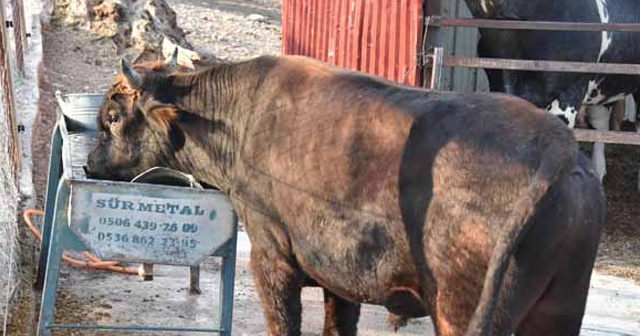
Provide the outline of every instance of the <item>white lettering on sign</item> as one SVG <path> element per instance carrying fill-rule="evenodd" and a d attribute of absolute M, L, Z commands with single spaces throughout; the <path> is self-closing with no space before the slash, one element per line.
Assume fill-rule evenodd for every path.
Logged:
<path fill-rule="evenodd" d="M 196 265 L 205 257 L 211 254 L 231 237 L 233 226 L 233 215 L 229 204 L 220 195 L 216 197 L 184 198 L 180 199 L 94 192 L 81 198 L 87 203 L 80 215 L 72 218 L 72 228 L 97 254 L 106 259 L 121 261 L 129 261 L 184 265 Z"/>

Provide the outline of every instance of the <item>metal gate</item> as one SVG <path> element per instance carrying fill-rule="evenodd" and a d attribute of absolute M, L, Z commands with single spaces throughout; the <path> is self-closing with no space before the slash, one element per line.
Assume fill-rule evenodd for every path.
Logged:
<path fill-rule="evenodd" d="M 613 74 L 640 74 L 640 64 L 622 64 L 534 60 L 484 58 L 456 55 L 443 48 L 447 46 L 455 49 L 455 37 L 452 44 L 451 31 L 447 32 L 445 28 L 486 28 L 522 30 L 581 31 L 640 32 L 640 24 L 616 23 L 589 23 L 495 20 L 464 18 L 447 18 L 442 15 L 454 2 L 458 6 L 465 6 L 463 0 L 443 0 L 449 3 L 444 7 L 440 0 L 426 1 L 425 12 L 425 37 L 422 49 L 425 56 L 423 66 L 424 86 L 432 88 L 440 88 L 444 78 L 450 86 L 453 77 L 446 78 L 445 68 L 494 69 L 515 70 Z M 627 132 L 600 131 L 581 129 L 574 129 L 574 135 L 578 141 L 640 145 L 640 135 Z M 477 76 L 473 83 L 474 89 L 478 89 Z M 475 41 L 470 45 L 475 48 Z"/>

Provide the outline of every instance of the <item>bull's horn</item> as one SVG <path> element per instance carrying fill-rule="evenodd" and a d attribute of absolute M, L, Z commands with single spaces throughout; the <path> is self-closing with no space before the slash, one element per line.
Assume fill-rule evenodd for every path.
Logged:
<path fill-rule="evenodd" d="M 176 46 L 174 50 L 174 51 L 169 59 L 166 64 L 167 64 L 168 67 L 172 68 L 177 67 L 178 63 L 178 47 Z"/>
<path fill-rule="evenodd" d="M 121 59 L 120 64 L 122 72 L 125 77 L 130 85 L 134 88 L 138 88 L 142 86 L 143 82 L 142 76 L 131 67 L 128 63 L 128 62 L 123 59 Z"/>

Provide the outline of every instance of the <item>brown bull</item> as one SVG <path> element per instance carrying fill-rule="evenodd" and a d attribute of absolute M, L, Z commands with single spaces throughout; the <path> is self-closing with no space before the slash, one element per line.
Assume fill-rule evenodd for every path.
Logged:
<path fill-rule="evenodd" d="M 173 73 L 161 67 L 130 67 L 123 61 L 123 71 L 107 94 L 99 119 L 101 142 L 88 158 L 87 171 L 91 177 L 127 180 L 151 166 L 164 166 L 191 173 L 198 179 L 229 194 L 252 242 L 251 264 L 270 335 L 300 335 L 302 286 L 313 284 L 323 287 L 328 301 L 324 335 L 355 335 L 360 302 L 383 305 L 396 315 L 409 316 L 431 315 L 439 335 L 578 335 L 605 209 L 601 184 L 578 149 L 570 131 L 553 116 L 520 99 L 505 95 L 437 93 L 398 85 L 380 79 L 332 67 L 304 57 L 260 57 L 239 63 L 216 65 L 193 74 Z"/>

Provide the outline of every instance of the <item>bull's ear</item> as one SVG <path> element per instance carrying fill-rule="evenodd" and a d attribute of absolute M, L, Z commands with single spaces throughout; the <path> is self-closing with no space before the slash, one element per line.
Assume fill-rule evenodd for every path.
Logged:
<path fill-rule="evenodd" d="M 141 75 L 131 67 L 131 66 L 125 59 L 121 59 L 120 64 L 121 69 L 122 73 L 126 79 L 130 87 L 134 89 L 137 89 L 141 87 L 143 83 L 143 79 Z"/>
<path fill-rule="evenodd" d="M 174 150 L 180 150 L 184 145 L 186 140 L 184 131 L 182 129 L 179 124 L 179 116 L 180 112 L 178 108 L 170 105 L 156 104 L 145 104 L 145 108 L 143 108 L 143 112 L 148 123 L 163 136 L 166 136 Z"/>

